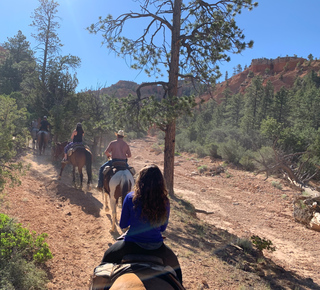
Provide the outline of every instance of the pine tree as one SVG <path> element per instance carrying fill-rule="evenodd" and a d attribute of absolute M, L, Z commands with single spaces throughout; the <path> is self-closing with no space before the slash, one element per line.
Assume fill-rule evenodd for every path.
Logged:
<path fill-rule="evenodd" d="M 30 44 L 19 29 L 18 34 L 11 38 L 8 38 L 8 41 L 4 43 L 4 47 L 7 51 L 6 57 L 4 62 L 0 66 L 0 93 L 8 95 L 13 92 L 18 92 L 22 90 L 21 86 L 23 81 L 31 77 L 31 75 L 35 73 L 35 60 L 33 54 L 33 52 L 30 48 Z"/>
<path fill-rule="evenodd" d="M 143 1 L 139 8 L 141 12 L 127 12 L 114 19 L 111 15 L 90 27 L 89 31 L 93 33 L 102 33 L 107 48 L 114 51 L 119 55 L 131 58 L 133 68 L 144 71 L 150 76 L 163 77 L 161 69 L 167 70 L 167 81 L 160 81 L 145 83 L 138 88 L 137 92 L 138 102 L 141 101 L 140 88 L 149 85 L 162 85 L 164 92 L 164 98 L 159 102 L 163 104 L 157 105 L 158 111 L 152 110 L 153 115 L 149 121 L 157 124 L 165 133 L 164 166 L 164 175 L 169 192 L 173 196 L 173 180 L 176 124 L 176 119 L 182 112 L 182 107 L 178 97 L 178 79 L 189 79 L 193 81 L 214 84 L 221 75 L 217 61 L 230 61 L 228 53 L 233 52 L 239 53 L 247 47 L 251 47 L 254 42 L 245 43 L 242 31 L 236 24 L 234 16 L 241 12 L 242 8 L 246 7 L 250 9 L 257 4 L 249 0 L 224 0 L 213 4 L 205 1 L 191 1 L 175 0 L 173 1 Z M 150 20 L 148 24 L 143 28 L 139 38 L 131 39 L 123 35 L 125 25 L 140 19 Z M 186 100 L 181 103 L 186 104 L 191 101 Z M 184 108 L 188 111 L 188 105 Z"/>

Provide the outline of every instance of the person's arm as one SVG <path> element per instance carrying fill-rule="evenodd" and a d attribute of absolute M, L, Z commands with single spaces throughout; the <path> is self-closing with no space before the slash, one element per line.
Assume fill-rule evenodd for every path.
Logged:
<path fill-rule="evenodd" d="M 110 154 L 112 151 L 112 147 L 111 149 L 112 145 L 111 147 L 112 143 L 109 143 L 109 144 L 105 151 L 105 155 L 109 158 L 111 158 L 111 154 Z"/>
<path fill-rule="evenodd" d="M 129 158 L 133 155 L 131 155 L 131 151 L 129 145 L 126 146 L 128 146 L 126 154 L 127 158 Z"/>
<path fill-rule="evenodd" d="M 77 136 L 77 131 L 75 129 L 72 133 L 71 138 L 72 141 L 74 137 L 76 134 Z"/>
<path fill-rule="evenodd" d="M 123 206 L 122 208 L 120 220 L 119 225 L 121 229 L 127 228 L 130 224 L 130 204 L 129 200 L 128 195 L 127 195 L 124 200 Z"/>

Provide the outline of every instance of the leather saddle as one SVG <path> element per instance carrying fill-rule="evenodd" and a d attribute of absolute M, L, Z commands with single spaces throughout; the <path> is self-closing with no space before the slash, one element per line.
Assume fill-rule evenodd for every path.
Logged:
<path fill-rule="evenodd" d="M 103 171 L 104 181 L 104 187 L 107 193 L 110 193 L 109 182 L 111 178 L 115 173 L 119 171 L 128 169 L 132 175 L 133 176 L 135 175 L 135 171 L 134 167 L 129 167 L 125 161 L 113 161 L 112 164 L 112 166 L 106 166 Z"/>
<path fill-rule="evenodd" d="M 92 154 L 90 149 L 87 145 L 81 144 L 73 144 L 71 148 L 68 150 L 67 155 L 70 156 L 78 149 L 83 148 L 87 151 Z"/>
<path fill-rule="evenodd" d="M 91 289 L 94 290 L 110 289 L 110 288 L 115 280 L 122 275 L 128 273 L 138 273 L 141 280 L 150 279 L 150 277 L 156 277 L 160 278 L 164 280 L 171 285 L 174 289 L 179 290 L 184 290 L 185 288 L 180 284 L 178 280 L 175 272 L 171 266 L 165 266 L 162 259 L 156 256 L 139 254 L 130 254 L 124 256 L 120 264 L 108 263 L 102 264 L 96 267 L 93 274 L 92 279 Z"/>

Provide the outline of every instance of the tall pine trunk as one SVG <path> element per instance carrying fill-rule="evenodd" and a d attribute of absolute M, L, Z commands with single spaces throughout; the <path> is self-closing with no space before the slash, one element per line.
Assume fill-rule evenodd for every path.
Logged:
<path fill-rule="evenodd" d="M 167 188 L 170 196 L 174 196 L 174 189 L 173 191 L 174 183 L 174 162 L 175 144 L 175 140 L 176 126 L 175 121 L 172 121 L 171 123 L 166 126 L 165 137 L 164 159 L 164 176 L 166 183 Z"/>
<path fill-rule="evenodd" d="M 168 96 L 169 100 L 172 97 L 177 96 L 178 90 L 179 59 L 180 54 L 180 25 L 182 0 L 175 0 L 173 10 L 173 26 L 171 44 L 171 59 L 169 73 L 169 85 Z M 170 197 L 174 195 L 174 164 L 175 142 L 176 126 L 175 119 L 171 119 L 166 126 L 165 135 L 164 162 L 164 176 Z"/>

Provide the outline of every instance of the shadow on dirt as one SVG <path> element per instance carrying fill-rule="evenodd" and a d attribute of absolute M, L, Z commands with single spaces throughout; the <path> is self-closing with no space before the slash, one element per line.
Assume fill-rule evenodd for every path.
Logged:
<path fill-rule="evenodd" d="M 281 267 L 277 265 L 271 260 L 264 257 L 260 258 L 259 257 L 256 251 L 252 250 L 251 252 L 247 253 L 241 248 L 231 244 L 227 244 L 224 248 L 213 251 L 216 256 L 230 265 L 234 266 L 244 271 L 257 274 L 260 278 L 264 280 L 270 285 L 271 289 L 320 289 L 319 285 L 313 282 L 312 278 L 304 278 L 290 271 L 287 271 Z"/>
<path fill-rule="evenodd" d="M 253 248 L 246 251 L 239 246 L 235 245 L 239 239 L 237 236 L 232 234 L 225 230 L 214 227 L 203 222 L 197 218 L 195 207 L 190 203 L 176 196 L 171 199 L 175 201 L 171 206 L 176 207 L 179 214 L 179 218 L 185 220 L 185 228 L 174 228 L 167 236 L 172 242 L 181 245 L 186 249 L 192 251 L 196 254 L 198 249 L 209 253 L 230 265 L 246 273 L 250 273 L 256 275 L 257 279 L 262 280 L 269 285 L 271 289 L 320 289 L 319 285 L 313 282 L 312 278 L 304 278 L 275 264 L 272 260 L 258 255 L 258 251 Z"/>
<path fill-rule="evenodd" d="M 80 189 L 69 187 L 63 184 L 58 184 L 57 187 L 57 193 L 56 193 L 58 197 L 64 199 L 62 200 L 67 200 L 72 204 L 81 207 L 82 211 L 95 217 L 100 217 L 100 211 L 103 207 L 103 204 L 94 196 L 93 196 L 92 192 L 88 191 L 87 192 Z"/>

